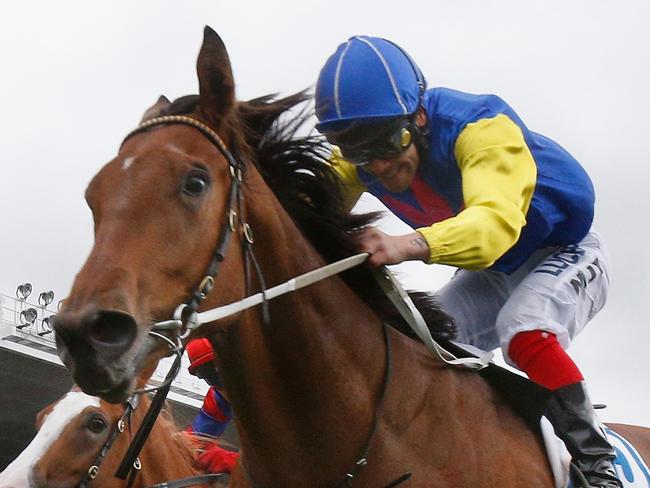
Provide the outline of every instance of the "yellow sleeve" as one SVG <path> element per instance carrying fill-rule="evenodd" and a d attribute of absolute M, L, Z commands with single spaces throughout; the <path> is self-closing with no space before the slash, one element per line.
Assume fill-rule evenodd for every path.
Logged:
<path fill-rule="evenodd" d="M 490 266 L 516 243 L 525 224 L 525 216 L 531 201 L 536 182 L 537 172 L 533 157 L 525 142 L 521 129 L 506 115 L 502 114 L 469 124 L 459 134 L 454 147 L 455 156 L 461 172 L 465 209 L 456 216 L 424 228 L 417 229 L 426 239 L 430 248 L 429 263 L 441 263 L 469 269 L 482 269 Z"/>
<path fill-rule="evenodd" d="M 347 208 L 350 209 L 355 205 L 362 193 L 367 190 L 365 186 L 359 179 L 356 168 L 342 157 L 340 150 L 335 146 L 330 157 L 330 163 L 340 177 L 343 184 L 344 198 Z"/>

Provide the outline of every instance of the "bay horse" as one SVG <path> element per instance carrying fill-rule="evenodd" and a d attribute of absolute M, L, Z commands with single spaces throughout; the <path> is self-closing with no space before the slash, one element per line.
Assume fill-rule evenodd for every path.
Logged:
<path fill-rule="evenodd" d="M 133 480 L 122 480 L 114 477 L 115 470 L 131 441 L 132 434 L 139 426 L 150 402 L 147 396 L 140 397 L 141 404 L 131 412 L 131 416 L 124 416 L 125 406 L 108 402 L 73 389 L 57 401 L 41 410 L 37 416 L 37 434 L 28 446 L 0 475 L 0 488 L 75 488 L 83 486 L 107 488 L 144 488 L 163 482 L 197 476 L 204 474 L 195 468 L 193 452 L 199 444 L 194 445 L 191 436 L 177 429 L 169 416 L 163 414 L 157 418 L 149 438 L 137 460 L 138 468 L 132 471 Z M 124 420 L 121 433 L 118 429 L 119 420 Z M 204 487 L 225 485 L 192 484 Z M 105 450 L 105 455 L 100 457 L 101 450 Z"/>
<path fill-rule="evenodd" d="M 95 244 L 54 324 L 60 356 L 85 392 L 116 402 L 128 397 L 144 358 L 159 350 L 148 334 L 156 322 L 168 320 L 182 302 L 203 310 L 241 300 L 247 295 L 355 253 L 354 232 L 371 222 L 372 216 L 348 214 L 342 201 L 340 183 L 327 163 L 328 147 L 312 137 L 297 137 L 297 122 L 273 122 L 307 95 L 301 94 L 279 100 L 268 97 L 249 102 L 236 102 L 230 60 L 221 38 L 207 26 L 197 63 L 199 94 L 170 102 L 163 97 L 145 113 L 144 125 L 126 137 L 116 157 L 93 178 L 85 194 L 95 220 Z M 547 488 L 555 486 L 541 440 L 495 389 L 475 372 L 445 366 L 418 342 L 386 324 L 401 326 L 367 267 L 359 267 L 259 306 L 202 326 L 191 335 L 210 338 L 226 392 L 234 410 L 242 451 L 240 467 L 231 480 L 231 486 L 312 488 L 406 486 L 416 488 L 470 487 Z M 452 338 L 453 327 L 449 318 L 431 305 L 425 308 L 430 326 L 439 338 Z M 638 437 L 650 438 L 649 431 L 631 427 Z M 650 450 L 646 444 L 643 454 L 648 461 Z"/>

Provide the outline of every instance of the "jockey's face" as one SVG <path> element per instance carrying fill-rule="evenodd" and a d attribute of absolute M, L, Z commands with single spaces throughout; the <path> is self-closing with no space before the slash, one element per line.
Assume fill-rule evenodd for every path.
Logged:
<path fill-rule="evenodd" d="M 373 159 L 361 168 L 371 174 L 387 189 L 391 192 L 402 192 L 409 188 L 417 172 L 420 162 L 420 157 L 415 144 L 411 144 L 404 152 L 397 156 L 390 158 L 377 158 Z"/>
<path fill-rule="evenodd" d="M 360 124 L 346 129 L 338 133 L 327 133 L 327 139 L 333 144 L 338 145 L 344 158 L 349 162 L 374 176 L 377 180 L 391 192 L 402 192 L 409 188 L 419 167 L 420 161 L 420 155 L 415 140 L 415 133 L 426 124 L 426 112 L 421 108 L 414 116 L 396 118 L 385 122 Z"/>
<path fill-rule="evenodd" d="M 211 386 L 215 387 L 217 390 L 222 391 L 223 387 L 220 376 L 213 362 L 210 361 L 196 368 L 194 372 L 194 375 L 204 380 Z"/>
<path fill-rule="evenodd" d="M 407 190 L 410 186 L 416 174 L 420 164 L 421 157 L 416 144 L 412 142 L 403 152 L 395 156 L 382 158 L 378 157 L 371 159 L 368 164 L 362 166 L 363 169 L 377 178 L 385 188 L 392 192 L 398 193 Z M 415 114 L 414 123 L 420 128 L 424 127 L 427 121 L 426 114 L 422 108 Z"/>

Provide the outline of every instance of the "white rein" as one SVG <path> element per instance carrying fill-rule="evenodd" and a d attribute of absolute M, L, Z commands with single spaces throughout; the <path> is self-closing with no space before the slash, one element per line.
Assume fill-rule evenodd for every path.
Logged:
<path fill-rule="evenodd" d="M 368 257 L 368 253 L 360 253 L 305 273 L 267 290 L 232 303 L 202 312 L 195 312 L 188 318 L 186 323 L 187 331 L 183 338 L 203 324 L 225 318 L 280 296 L 300 289 L 364 263 Z M 478 370 L 487 366 L 493 357 L 493 353 L 487 353 L 480 357 L 458 358 L 453 354 L 445 349 L 434 340 L 422 316 L 398 281 L 386 266 L 374 270 L 374 275 L 381 287 L 403 317 L 430 351 L 443 362 L 452 366 L 460 366 Z M 159 322 L 154 325 L 154 329 L 177 329 L 182 325 L 181 316 L 186 304 L 181 304 L 175 311 L 173 320 Z"/>

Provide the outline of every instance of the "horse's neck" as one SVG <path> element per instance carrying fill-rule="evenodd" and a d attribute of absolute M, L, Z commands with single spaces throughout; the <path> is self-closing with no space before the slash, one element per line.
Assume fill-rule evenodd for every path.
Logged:
<path fill-rule="evenodd" d="M 418 486 L 450 486 L 451 481 L 446 479 L 448 463 L 463 465 L 463 458 L 468 451 L 480 461 L 483 450 L 497 439 L 503 445 L 518 445 L 523 434 L 528 449 L 535 441 L 508 408 L 501 405 L 495 394 L 477 375 L 448 368 L 432 359 L 424 347 L 391 330 L 393 355 L 393 372 L 384 404 L 378 404 L 386 369 L 384 336 L 380 319 L 337 276 L 269 302 L 270 324 L 263 324 L 259 310 L 249 311 L 217 341 L 217 359 L 237 420 L 245 469 L 261 486 L 315 486 L 336 486 L 354 466 L 367 444 L 375 415 L 381 415 L 377 438 L 373 443 L 373 475 L 382 480 L 384 466 L 406 466 L 421 462 L 432 476 L 440 477 L 440 482 Z M 275 199 L 269 198 L 258 185 L 255 195 L 260 200 L 249 206 L 249 221 L 255 232 L 257 245 L 255 251 L 269 287 L 325 264 Z M 470 476 L 464 486 L 475 486 L 481 481 Z M 482 437 L 474 449 L 474 432 L 480 432 Z M 538 460 L 542 454 L 533 448 L 531 456 Z"/>
<path fill-rule="evenodd" d="M 235 408 L 242 445 L 251 466 L 268 461 L 268 452 L 277 452 L 273 466 L 265 468 L 282 470 L 284 466 L 315 471 L 314 461 L 331 473 L 354 460 L 372 427 L 372 415 L 385 373 L 384 339 L 381 321 L 358 296 L 349 289 L 339 277 L 333 277 L 270 302 L 270 324 L 262 324 L 258 310 L 247 313 L 218 346 L 217 355 L 231 402 Z M 256 188 L 256 196 L 265 200 L 248 204 L 250 221 L 258 244 L 254 248 L 268 286 L 273 286 L 297 275 L 324 265 L 324 261 L 305 239 L 277 201 Z"/>
<path fill-rule="evenodd" d="M 375 354 L 383 339 L 380 320 L 364 301 L 347 286 L 339 277 L 335 276 L 269 302 L 272 323 L 268 326 L 259 325 L 260 314 L 254 311 L 247 318 L 252 321 L 257 321 L 258 325 L 253 327 L 264 341 L 265 349 L 276 348 L 281 350 L 283 357 L 299 357 L 302 364 L 314 363 L 322 366 L 328 362 L 328 356 L 315 358 L 306 351 L 297 350 L 292 344 L 300 344 L 305 348 L 313 348 L 312 353 L 319 355 L 327 349 L 337 349 L 336 345 L 344 349 L 354 348 L 356 354 L 364 355 L 364 348 Z M 256 182 L 253 186 L 257 189 L 247 205 L 249 222 L 255 233 L 254 253 L 260 264 L 268 288 L 327 264 L 303 235 L 267 186 L 261 182 Z M 255 171 L 254 177 L 261 178 Z M 364 364 L 362 358 L 357 362 Z"/>

